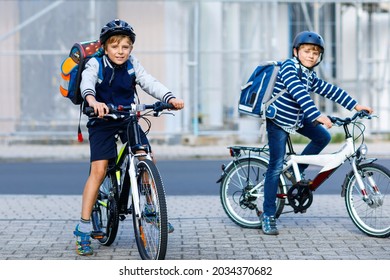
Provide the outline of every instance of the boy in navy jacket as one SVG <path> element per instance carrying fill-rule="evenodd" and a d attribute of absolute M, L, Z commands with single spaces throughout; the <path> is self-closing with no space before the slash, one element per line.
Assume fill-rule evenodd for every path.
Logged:
<path fill-rule="evenodd" d="M 116 19 L 106 24 L 101 30 L 100 41 L 104 50 L 104 56 L 91 58 L 87 63 L 82 75 L 80 88 L 83 98 L 94 110 L 96 115 L 102 117 L 109 112 L 107 104 L 122 105 L 129 105 L 136 102 L 135 86 L 138 85 L 147 93 L 160 100 L 173 105 L 175 109 L 180 110 L 185 106 L 183 100 L 177 98 L 162 84 L 146 72 L 139 62 L 131 53 L 136 36 L 132 27 L 122 20 Z M 123 121 L 109 121 L 101 119 L 94 119 L 89 121 L 87 125 L 89 133 L 91 167 L 89 176 L 84 188 L 82 204 L 81 218 L 74 232 L 77 239 L 76 244 L 76 250 L 79 255 L 93 255 L 90 238 L 92 228 L 90 219 L 93 206 L 96 200 L 99 188 L 105 176 L 109 160 L 116 157 L 116 142 L 115 135 L 121 130 L 126 131 L 127 122 Z M 144 145 L 150 145 L 146 136 L 141 130 L 141 140 Z M 173 232 L 173 227 L 169 224 L 169 231 Z"/>

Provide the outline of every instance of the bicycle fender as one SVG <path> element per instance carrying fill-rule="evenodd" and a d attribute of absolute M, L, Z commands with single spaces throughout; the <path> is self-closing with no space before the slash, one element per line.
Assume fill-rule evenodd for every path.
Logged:
<path fill-rule="evenodd" d="M 224 178 L 226 175 L 226 174 L 227 173 L 223 172 L 219 179 L 216 181 L 217 184 L 221 182 Z"/>

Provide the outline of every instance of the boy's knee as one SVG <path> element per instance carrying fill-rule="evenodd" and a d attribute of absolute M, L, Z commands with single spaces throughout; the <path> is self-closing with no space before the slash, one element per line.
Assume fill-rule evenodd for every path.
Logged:
<path fill-rule="evenodd" d="M 329 133 L 325 133 L 327 134 L 324 134 L 321 140 L 322 140 L 321 143 L 326 146 L 326 145 L 330 143 L 331 139 L 331 135 Z"/>
<path fill-rule="evenodd" d="M 316 143 L 321 146 L 325 146 L 330 143 L 331 139 L 331 135 L 328 131 L 324 131 L 326 132 L 324 133 L 319 134 L 316 138 L 312 139 L 313 142 Z"/>

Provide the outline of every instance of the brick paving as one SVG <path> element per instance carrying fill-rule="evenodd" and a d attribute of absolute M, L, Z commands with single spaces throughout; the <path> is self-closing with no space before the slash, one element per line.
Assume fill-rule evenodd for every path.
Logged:
<path fill-rule="evenodd" d="M 175 226 L 175 231 L 169 235 L 169 242 L 166 260 L 255 260 L 259 259 L 272 260 L 390 260 L 389 238 L 382 239 L 369 237 L 358 230 L 353 224 L 346 211 L 343 198 L 338 195 L 314 195 L 314 202 L 305 214 L 284 214 L 278 221 L 280 236 L 266 236 L 258 229 L 248 229 L 239 227 L 230 220 L 223 210 L 218 196 L 171 196 L 167 198 L 170 222 Z M 69 260 L 86 259 L 75 254 L 72 232 L 79 217 L 81 196 L 63 195 L 0 195 L 0 260 Z M 0 159 L 13 161 L 18 160 L 73 160 L 88 159 L 89 153 L 88 145 L 4 145 L 0 146 Z M 121 223 L 117 239 L 110 247 L 102 246 L 96 241 L 92 242 L 96 253 L 87 259 L 114 260 L 139 260 L 130 217 Z M 154 150 L 160 159 L 186 158 L 228 157 L 226 146 L 174 146 L 154 145 Z M 370 156 L 390 158 L 390 142 L 369 145 Z M 337 151 L 336 145 L 329 145 L 326 151 Z"/>
<path fill-rule="evenodd" d="M 390 260 L 389 238 L 371 238 L 360 232 L 353 224 L 346 212 L 343 199 L 337 195 L 319 195 L 314 197 L 313 204 L 305 214 L 286 214 L 281 216 L 278 222 L 280 232 L 280 236 L 266 236 L 258 229 L 245 229 L 234 224 L 225 214 L 217 196 L 173 196 L 167 198 L 170 222 L 175 226 L 175 231 L 169 235 L 169 243 L 166 260 L 255 260 L 259 259 L 272 260 Z M 121 223 L 117 238 L 111 246 L 102 246 L 96 241 L 92 241 L 96 253 L 90 257 L 81 257 L 75 254 L 72 232 L 77 221 L 81 196 L 29 195 L 1 195 L 0 200 L 0 260 L 72 260 L 83 259 L 118 260 L 140 260 L 133 236 L 134 234 L 130 217 Z"/>

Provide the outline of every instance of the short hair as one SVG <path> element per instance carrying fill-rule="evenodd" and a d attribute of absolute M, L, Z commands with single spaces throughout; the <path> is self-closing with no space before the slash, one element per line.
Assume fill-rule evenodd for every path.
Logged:
<path fill-rule="evenodd" d="M 305 44 L 302 44 L 298 47 L 301 48 L 303 46 L 310 46 L 315 50 L 321 52 L 322 52 L 322 48 L 320 46 L 313 44 L 307 43 L 303 43 Z"/>
<path fill-rule="evenodd" d="M 104 49 L 106 49 L 106 47 L 108 44 L 117 43 L 127 38 L 129 42 L 130 45 L 132 45 L 132 42 L 129 36 L 123 35 L 114 35 L 110 37 L 109 37 L 104 44 Z"/>

